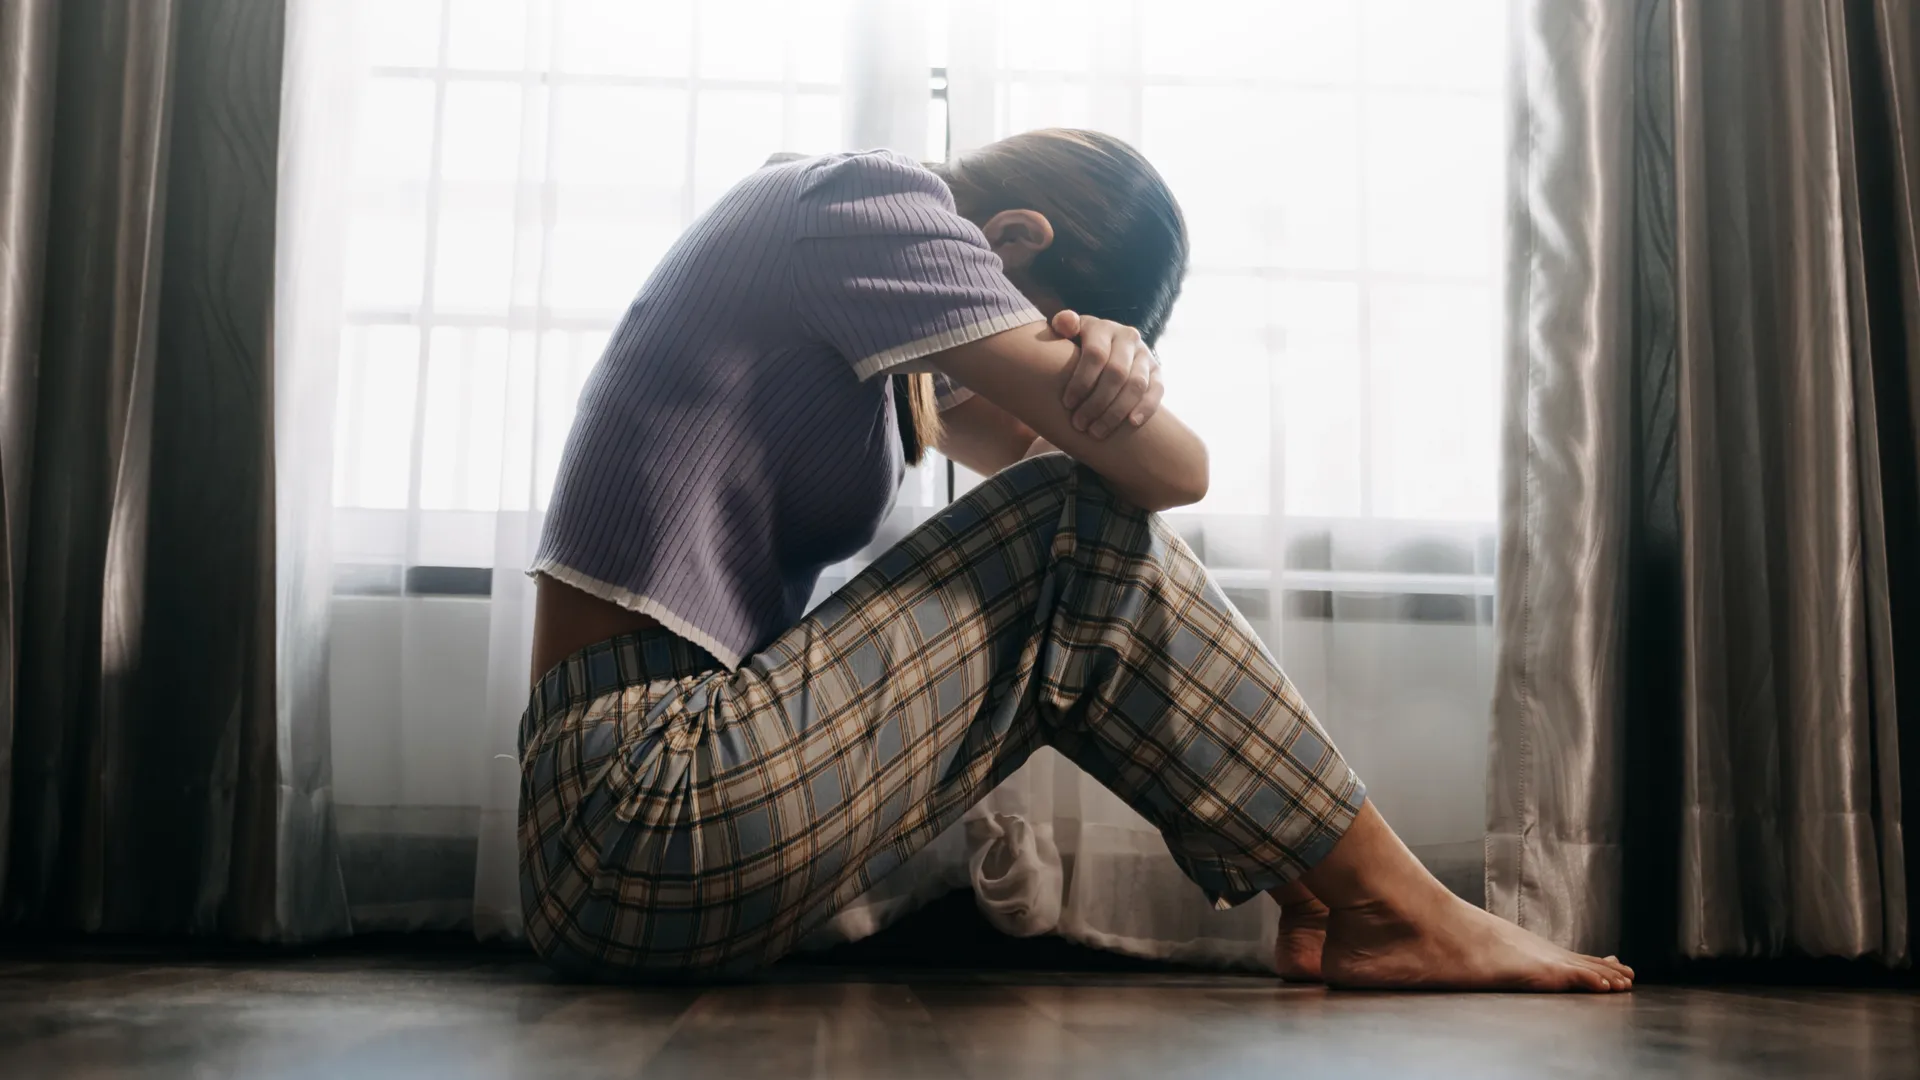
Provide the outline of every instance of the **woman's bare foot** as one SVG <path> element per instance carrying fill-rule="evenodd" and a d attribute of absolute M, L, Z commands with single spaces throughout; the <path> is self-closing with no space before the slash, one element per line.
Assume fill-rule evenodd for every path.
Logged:
<path fill-rule="evenodd" d="M 1327 934 L 1330 909 L 1302 887 L 1295 886 L 1286 890 L 1275 890 L 1273 894 L 1280 906 L 1275 952 L 1275 968 L 1287 982 L 1322 983 L 1322 953 Z"/>
<path fill-rule="evenodd" d="M 1426 871 L 1368 801 L 1331 853 L 1302 878 L 1302 885 L 1331 908 L 1320 968 L 1328 984 L 1335 988 L 1560 992 L 1608 992 L 1632 989 L 1633 971 L 1613 958 L 1589 957 L 1567 951 L 1456 897 Z"/>
<path fill-rule="evenodd" d="M 1321 964 L 1327 985 L 1340 989 L 1388 989 L 1607 993 L 1632 989 L 1633 970 L 1610 958 L 1592 958 L 1564 950 L 1445 891 L 1418 912 L 1401 912 L 1386 904 L 1336 910 L 1330 915 Z"/>

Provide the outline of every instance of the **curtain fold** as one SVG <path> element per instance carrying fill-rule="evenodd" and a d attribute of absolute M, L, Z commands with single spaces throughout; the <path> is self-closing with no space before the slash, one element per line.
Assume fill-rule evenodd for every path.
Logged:
<path fill-rule="evenodd" d="M 1501 652 L 1489 813 L 1489 893 L 1496 911 L 1589 952 L 1629 946 L 1644 959 L 1812 955 L 1906 960 L 1909 920 L 1898 687 L 1912 688 L 1916 606 L 1900 552 L 1912 550 L 1915 485 L 1911 361 L 1915 318 L 1911 173 L 1914 22 L 1901 5 L 1867 0 L 1756 4 L 1731 0 L 1637 0 L 1632 3 L 1523 3 L 1517 7 L 1512 272 L 1502 563 Z"/>
<path fill-rule="evenodd" d="M 1487 898 L 1491 910 L 1559 941 L 1596 942 L 1613 938 L 1619 894 L 1619 609 L 1627 501 L 1622 473 L 1629 454 L 1619 408 L 1628 388 L 1620 358 L 1629 354 L 1628 258 L 1632 207 L 1629 92 L 1635 29 L 1624 5 L 1595 0 L 1583 3 L 1516 3 L 1510 86 L 1512 98 L 1507 304 L 1511 329 L 1507 349 L 1497 628 L 1500 634 L 1489 786 Z"/>
<path fill-rule="evenodd" d="M 14 764 L 13 739 L 18 693 L 17 653 L 25 596 L 24 589 L 37 389 L 47 205 L 51 171 L 49 162 L 57 14 L 56 0 L 25 0 L 0 8 L 0 529 L 5 535 L 4 563 L 0 563 L 0 700 L 0 896 L 4 894 L 10 835 Z"/>
<path fill-rule="evenodd" d="M 5 305 L 0 454 L 5 454 L 11 771 L 6 776 L 5 921 L 39 929 L 284 936 L 275 886 L 283 858 L 304 858 L 278 843 L 272 654 L 271 301 L 282 25 L 279 4 L 231 0 L 22 0 L 0 13 L 0 120 L 6 190 L 0 249 Z"/>

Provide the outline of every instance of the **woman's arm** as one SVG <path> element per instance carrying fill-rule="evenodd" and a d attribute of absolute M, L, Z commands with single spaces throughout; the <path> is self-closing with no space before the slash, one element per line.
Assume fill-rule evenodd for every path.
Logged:
<path fill-rule="evenodd" d="M 1134 328 L 1106 320 L 1087 317 L 1063 309 L 1048 322 L 1054 333 L 1080 346 L 1061 404 L 1071 411 L 1074 425 L 1101 440 L 1126 425 L 1141 426 L 1157 411 L 1164 391 L 1157 362 Z M 960 405 L 943 411 L 940 451 L 980 474 L 988 475 L 1027 457 L 1058 450 L 1016 417 L 981 396 L 969 393 Z"/>
<path fill-rule="evenodd" d="M 1005 410 L 977 393 L 941 413 L 941 434 L 937 448 L 943 454 L 981 475 L 990 475 L 1022 459 L 1037 438 L 1033 431 Z"/>
<path fill-rule="evenodd" d="M 1138 427 L 1123 425 L 1103 439 L 1076 427 L 1072 413 L 1062 402 L 1074 369 L 1078 346 L 1057 334 L 1045 323 L 1036 322 L 944 351 L 931 357 L 934 366 L 1004 411 L 1045 440 L 1102 475 L 1120 494 L 1148 510 L 1162 510 L 1199 501 L 1206 493 L 1209 479 L 1207 450 L 1198 436 L 1163 407 Z"/>

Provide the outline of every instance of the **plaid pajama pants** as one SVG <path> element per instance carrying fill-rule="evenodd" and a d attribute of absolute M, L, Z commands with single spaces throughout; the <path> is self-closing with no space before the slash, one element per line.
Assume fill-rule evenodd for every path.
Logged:
<path fill-rule="evenodd" d="M 736 671 L 664 630 L 621 636 L 573 655 L 538 681 L 522 722 L 521 875 L 526 932 L 534 947 L 562 972 L 583 977 L 739 974 L 777 960 L 807 933 L 945 829 L 1042 745 L 1054 746 L 1157 826 L 1180 867 L 1218 904 L 1238 903 L 1293 879 L 1327 853 L 1358 813 L 1365 791 L 1266 649 L 1180 538 L 1164 522 L 1117 499 L 1094 473 L 1056 454 L 1005 469 L 924 524 Z"/>

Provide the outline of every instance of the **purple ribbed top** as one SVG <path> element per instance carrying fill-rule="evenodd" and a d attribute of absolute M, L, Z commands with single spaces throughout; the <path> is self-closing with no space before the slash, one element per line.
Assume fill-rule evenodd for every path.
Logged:
<path fill-rule="evenodd" d="M 893 503 L 903 472 L 888 371 L 923 369 L 925 356 L 1042 318 L 1007 278 L 978 228 L 957 214 L 945 183 L 917 163 L 887 151 L 811 158 L 760 170 L 729 191 L 680 238 L 643 286 L 587 383 L 565 449 L 533 570 L 643 613 L 733 666 L 799 620 L 822 569 L 869 543 Z"/>

